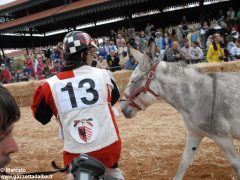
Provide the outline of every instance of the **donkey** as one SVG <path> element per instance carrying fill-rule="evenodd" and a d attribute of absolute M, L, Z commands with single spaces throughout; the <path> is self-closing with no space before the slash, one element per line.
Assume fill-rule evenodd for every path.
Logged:
<path fill-rule="evenodd" d="M 225 156 L 234 169 L 239 180 L 240 178 L 240 157 L 235 148 L 233 142 L 233 138 L 240 139 L 240 85 L 239 81 L 240 77 L 240 73 L 227 73 L 201 74 L 198 70 L 191 66 L 184 65 L 180 63 L 169 63 L 162 61 L 158 63 L 154 60 L 155 48 L 154 40 L 150 40 L 143 54 L 132 48 L 130 48 L 132 54 L 139 64 L 133 72 L 131 76 L 130 81 L 124 92 L 123 98 L 121 101 L 121 108 L 123 113 L 126 118 L 131 118 L 135 116 L 138 111 L 145 109 L 156 101 L 158 95 L 175 108 L 183 117 L 187 132 L 187 136 L 186 143 L 180 164 L 174 180 L 182 180 L 187 169 L 192 162 L 197 149 L 201 141 L 205 136 L 213 139 L 223 152 Z"/>

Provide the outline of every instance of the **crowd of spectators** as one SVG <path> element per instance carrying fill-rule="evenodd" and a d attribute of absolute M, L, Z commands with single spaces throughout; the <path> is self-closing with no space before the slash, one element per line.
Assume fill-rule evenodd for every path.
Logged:
<path fill-rule="evenodd" d="M 149 37 L 153 36 L 155 38 L 156 48 L 155 60 L 159 61 L 162 60 L 170 62 L 182 61 L 188 64 L 193 64 L 203 62 L 213 62 L 230 61 L 240 59 L 240 41 L 239 37 L 240 11 L 240 7 L 236 12 L 230 7 L 227 11 L 220 10 L 215 20 L 202 22 L 202 24 L 188 22 L 187 17 L 183 16 L 179 24 L 174 27 L 170 26 L 163 29 L 159 28 L 156 28 L 154 24 L 147 23 L 145 29 L 137 32 L 134 28 L 127 29 L 123 27 L 117 30 L 110 30 L 109 36 L 100 37 L 95 39 L 98 49 L 94 58 L 95 59 L 92 65 L 99 68 L 108 69 L 111 71 L 118 71 L 122 69 L 134 70 L 138 63 L 134 58 L 129 51 L 129 45 L 143 53 L 147 44 Z M 32 55 L 27 55 L 20 68 L 16 68 L 11 67 L 11 59 L 7 57 L 0 61 L 1 66 L 0 71 L 0 81 L 4 83 L 27 81 L 30 79 L 44 79 L 50 77 L 60 71 L 63 64 L 63 58 L 62 43 L 59 43 L 55 46 L 42 47 L 34 49 Z"/>

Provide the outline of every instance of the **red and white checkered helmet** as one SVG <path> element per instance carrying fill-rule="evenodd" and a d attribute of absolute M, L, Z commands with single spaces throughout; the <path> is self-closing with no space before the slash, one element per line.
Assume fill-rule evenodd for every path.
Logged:
<path fill-rule="evenodd" d="M 63 41 L 63 50 L 68 54 L 72 54 L 80 51 L 85 48 L 89 48 L 93 47 L 97 48 L 97 46 L 94 41 L 89 34 L 86 33 L 81 31 L 71 31 L 73 32 L 69 32 L 65 37 Z"/>

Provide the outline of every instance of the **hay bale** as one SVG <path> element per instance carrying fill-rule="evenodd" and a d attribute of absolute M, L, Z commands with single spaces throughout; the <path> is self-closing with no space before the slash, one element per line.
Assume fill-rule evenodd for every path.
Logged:
<path fill-rule="evenodd" d="M 22 82 L 4 85 L 10 92 L 14 97 L 16 101 L 20 107 L 25 106 L 30 106 L 31 104 L 34 91 L 42 84 L 46 81 L 45 80 L 37 81 L 32 80 L 27 82 Z M 233 62 L 212 63 L 202 63 L 194 65 L 192 65 L 204 73 L 228 72 L 236 72 L 240 71 L 240 61 L 231 61 Z M 132 73 L 132 71 L 126 70 L 123 70 L 119 71 L 113 72 L 113 75 L 119 88 L 120 94 L 122 95 L 128 83 Z"/>
<path fill-rule="evenodd" d="M 128 83 L 132 73 L 132 71 L 128 70 L 123 70 L 114 72 L 113 71 L 113 75 L 115 79 L 119 89 L 121 96 L 124 91 Z"/>
<path fill-rule="evenodd" d="M 200 70 L 203 73 L 208 73 L 225 72 L 239 72 L 240 70 L 240 61 L 232 61 L 230 62 L 221 62 L 205 63 L 201 63 L 194 65 L 193 66 Z"/>

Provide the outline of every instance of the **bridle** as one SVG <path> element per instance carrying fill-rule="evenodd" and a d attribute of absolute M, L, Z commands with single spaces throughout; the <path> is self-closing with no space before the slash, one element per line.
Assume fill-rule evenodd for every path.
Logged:
<path fill-rule="evenodd" d="M 143 92 L 145 94 L 147 92 L 148 92 L 153 95 L 153 96 L 158 97 L 158 96 L 154 91 L 150 89 L 150 86 L 149 88 L 151 82 L 154 78 L 157 67 L 159 63 L 155 63 L 151 68 L 147 75 L 147 80 L 144 86 L 140 88 L 131 96 L 124 92 L 124 96 L 126 97 L 126 101 L 127 100 L 130 102 L 129 105 L 139 110 L 142 110 L 142 108 L 134 102 L 132 101 L 137 97 L 138 97 L 139 94 Z M 140 79 L 142 79 L 141 77 Z M 122 101 L 124 101 L 123 99 Z"/>

